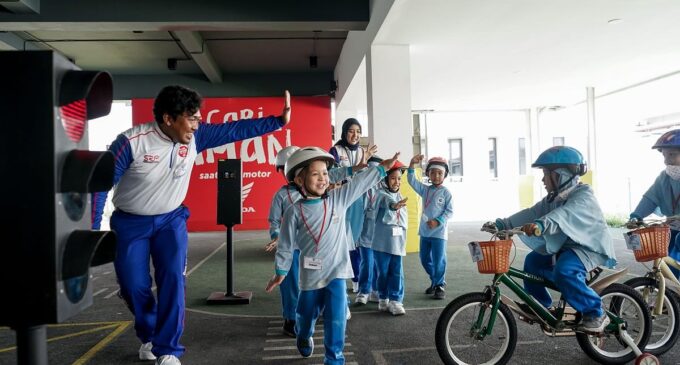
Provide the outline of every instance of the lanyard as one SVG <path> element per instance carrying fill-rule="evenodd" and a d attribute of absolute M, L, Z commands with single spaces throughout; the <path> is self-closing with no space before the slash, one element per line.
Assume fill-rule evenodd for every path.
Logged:
<path fill-rule="evenodd" d="M 302 219 L 305 226 L 310 235 L 314 241 L 315 243 L 315 252 L 318 252 L 318 246 L 324 232 L 324 229 L 326 220 L 327 208 L 326 201 L 325 198 L 323 202 L 324 206 L 324 215 L 322 221 L 321 228 L 317 239 L 314 235 L 314 234 L 311 229 L 307 223 L 303 213 L 302 202 L 300 202 L 299 206 Z"/>
<path fill-rule="evenodd" d="M 424 205 L 424 209 L 427 209 L 428 205 L 429 207 L 430 201 L 429 194 L 431 189 L 429 187 L 426 193 L 426 197 Z M 436 193 L 436 191 L 433 195 L 433 198 Z"/>
<path fill-rule="evenodd" d="M 287 193 L 288 199 L 291 205 L 294 205 L 294 201 L 293 203 L 292 198 L 290 192 L 290 188 L 288 188 L 286 189 Z"/>
<path fill-rule="evenodd" d="M 348 160 L 350 164 L 350 166 L 355 166 L 355 162 L 357 162 L 357 160 L 353 157 L 352 152 L 352 151 L 347 148 L 343 146 L 343 148 L 348 157 Z M 359 146 L 357 149 L 357 158 L 358 156 L 358 151 L 361 150 L 362 154 L 362 159 L 360 160 L 363 160 L 364 151 L 362 147 Z"/>
<path fill-rule="evenodd" d="M 676 197 L 673 191 L 672 185 L 671 187 L 670 185 L 670 189 L 672 205 L 671 207 L 672 209 L 672 214 L 675 215 L 676 213 L 676 208 L 680 202 L 680 194 Z"/>

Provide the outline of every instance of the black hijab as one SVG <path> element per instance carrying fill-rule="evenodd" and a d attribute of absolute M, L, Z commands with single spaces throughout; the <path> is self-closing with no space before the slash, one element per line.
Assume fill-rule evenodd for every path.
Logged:
<path fill-rule="evenodd" d="M 344 147 L 352 151 L 357 150 L 361 143 L 357 143 L 353 145 L 349 143 L 346 139 L 347 133 L 350 127 L 354 125 L 359 126 L 359 130 L 361 133 L 361 125 L 357 119 L 353 118 L 348 118 L 343 122 L 341 134 L 341 139 L 336 142 L 335 145 L 339 145 Z"/>

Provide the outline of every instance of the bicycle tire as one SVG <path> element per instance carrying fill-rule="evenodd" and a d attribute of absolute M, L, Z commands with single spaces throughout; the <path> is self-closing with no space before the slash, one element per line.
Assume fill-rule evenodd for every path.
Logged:
<path fill-rule="evenodd" d="M 437 322 L 435 337 L 436 348 L 441 359 L 446 365 L 487 364 L 504 365 L 509 361 L 514 351 L 517 340 L 517 326 L 511 311 L 507 306 L 501 303 L 496 316 L 496 320 L 492 334 L 483 340 L 475 339 L 476 332 L 470 328 L 477 318 L 476 307 L 485 307 L 491 312 L 491 296 L 482 292 L 465 294 L 451 301 L 441 313 Z M 499 339 L 501 341 L 498 352 L 493 354 L 492 358 L 483 362 L 478 360 L 478 356 L 482 356 L 482 350 L 490 349 L 489 343 Z M 449 338 L 462 341 L 469 341 L 472 345 L 456 346 L 451 346 Z M 469 318 L 459 318 L 464 316 L 463 311 L 472 309 L 473 313 Z M 462 352 L 466 352 L 465 357 L 477 357 L 471 361 L 462 359 Z M 454 323 L 461 328 L 451 330 Z M 488 322 L 488 316 L 485 314 L 484 325 Z M 480 344 L 485 341 L 484 346 L 477 347 L 476 343 Z M 501 325 L 505 325 L 505 331 L 501 330 Z M 453 336 L 449 336 L 453 330 Z"/>
<path fill-rule="evenodd" d="M 643 351 L 650 337 L 651 333 L 652 322 L 651 315 L 641 295 L 634 289 L 623 284 L 613 283 L 600 292 L 600 295 L 603 299 L 612 297 L 611 302 L 605 307 L 610 311 L 620 315 L 622 308 L 625 310 L 629 309 L 629 305 L 633 305 L 637 313 L 630 318 L 639 320 L 639 327 L 634 330 L 628 327 L 628 332 L 631 337 L 636 334 L 634 340 L 639 349 Z M 600 363 L 607 364 L 624 364 L 633 360 L 637 357 L 631 348 L 623 346 L 621 350 L 613 352 L 601 347 L 611 344 L 618 345 L 623 344 L 618 331 L 610 331 L 605 330 L 601 337 L 595 336 L 580 332 L 576 333 L 576 337 L 579 344 L 583 351 L 592 359 Z M 626 326 L 629 326 L 632 321 L 627 321 Z M 613 336 L 616 341 L 609 341 Z"/>
<path fill-rule="evenodd" d="M 663 336 L 656 342 L 652 337 L 644 350 L 656 356 L 659 356 L 670 350 L 676 343 L 680 334 L 680 298 L 673 292 L 669 289 L 665 289 L 665 293 L 664 304 L 667 315 L 669 319 Z M 658 282 L 654 278 L 646 277 L 639 277 L 628 280 L 624 284 L 629 286 L 641 292 L 645 287 L 651 287 L 658 291 Z M 653 315 L 652 332 L 654 333 L 664 329 L 664 325 L 655 326 L 657 319 Z M 656 302 L 653 299 L 648 305 L 648 309 L 652 312 Z M 654 329 L 658 327 L 656 332 Z"/>

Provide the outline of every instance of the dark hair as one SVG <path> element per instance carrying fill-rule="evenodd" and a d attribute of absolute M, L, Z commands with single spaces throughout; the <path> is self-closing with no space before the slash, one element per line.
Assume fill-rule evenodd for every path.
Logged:
<path fill-rule="evenodd" d="M 186 112 L 187 114 L 192 115 L 198 111 L 202 103 L 202 97 L 194 90 L 178 85 L 171 85 L 163 88 L 156 97 L 153 108 L 154 117 L 157 123 L 162 124 L 164 114 L 168 114 L 173 119 L 174 119 Z"/>

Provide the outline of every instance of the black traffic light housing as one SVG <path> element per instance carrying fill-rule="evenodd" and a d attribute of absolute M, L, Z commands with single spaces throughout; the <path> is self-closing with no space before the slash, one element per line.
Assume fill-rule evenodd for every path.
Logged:
<path fill-rule="evenodd" d="M 109 114 L 113 94 L 111 77 L 107 72 L 83 71 L 63 57 L 51 51 L 0 51 L 0 119 L 5 130 L 0 145 L 0 159 L 3 172 L 0 184 L 5 219 L 1 221 L 2 243 L 0 247 L 0 283 L 3 293 L 0 303 L 0 325 L 18 327 L 63 322 L 92 304 L 92 288 L 88 284 L 91 266 L 111 262 L 115 255 L 115 235 L 108 231 L 91 231 L 92 213 L 91 193 L 110 190 L 113 184 L 114 156 L 109 152 L 88 151 L 87 120 Z"/>

